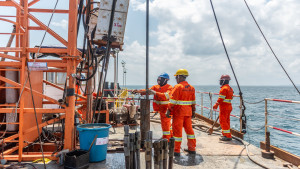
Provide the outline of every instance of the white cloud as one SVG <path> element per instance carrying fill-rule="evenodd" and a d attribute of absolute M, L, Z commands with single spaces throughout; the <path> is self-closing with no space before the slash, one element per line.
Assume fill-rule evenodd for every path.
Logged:
<path fill-rule="evenodd" d="M 60 27 L 66 30 L 67 30 L 68 26 L 68 21 L 69 20 L 63 19 L 59 22 L 51 22 L 51 25 L 58 27 Z"/>
<path fill-rule="evenodd" d="M 155 84 L 157 75 L 164 71 L 173 74 L 178 68 L 185 68 L 189 70 L 191 74 L 189 81 L 198 85 L 217 84 L 217 80 L 221 74 L 228 73 L 232 75 L 217 29 L 209 1 L 179 0 L 170 1 L 162 0 L 153 0 L 150 4 L 150 16 L 157 21 L 157 28 L 154 30 L 150 30 L 150 41 L 158 42 L 150 47 L 150 83 Z M 235 1 L 226 0 L 222 1 L 213 1 L 215 9 L 227 49 L 240 84 L 247 85 L 290 85 L 290 83 L 269 49 L 254 22 L 243 1 Z M 300 38 L 299 29 L 300 1 L 294 0 L 287 1 L 283 0 L 254 0 L 247 2 L 250 8 L 274 50 L 294 81 L 299 84 L 300 63 L 299 58 L 300 49 L 299 46 Z M 145 77 L 145 46 L 136 41 L 125 44 L 124 52 L 128 65 L 128 84 L 144 84 L 144 79 L 136 81 L 134 77 Z M 144 1 L 138 0 L 134 0 L 130 2 L 134 10 L 145 11 L 145 5 Z M 174 84 L 176 80 L 172 79 Z"/>

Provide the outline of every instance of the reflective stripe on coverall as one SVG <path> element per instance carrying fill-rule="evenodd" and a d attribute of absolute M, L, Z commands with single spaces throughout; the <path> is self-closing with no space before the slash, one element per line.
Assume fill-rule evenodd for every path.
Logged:
<path fill-rule="evenodd" d="M 220 113 L 219 114 L 219 119 L 222 130 L 222 135 L 227 137 L 228 138 L 232 138 L 230 131 L 230 114 L 232 110 L 231 99 L 232 101 L 233 95 L 233 89 L 227 84 L 226 84 L 222 86 L 220 91 L 219 93 L 219 97 L 217 101 L 219 104 Z"/>
<path fill-rule="evenodd" d="M 168 106 L 172 115 L 173 115 L 173 123 L 172 125 L 173 129 L 173 133 L 175 140 L 175 147 L 174 151 L 180 154 L 180 150 L 182 138 L 182 128 L 184 128 L 187 135 L 187 142 L 188 150 L 193 151 L 195 151 L 196 145 L 196 141 L 194 133 L 192 126 L 192 111 L 195 111 L 195 103 L 196 105 L 195 98 L 195 91 L 194 87 L 190 85 L 185 81 L 183 81 L 176 85 L 175 86 L 170 94 L 170 101 Z"/>
<path fill-rule="evenodd" d="M 75 85 L 75 94 L 82 95 L 80 86 L 79 85 Z M 83 99 L 75 95 L 76 102 L 77 101 L 82 101 Z"/>
<path fill-rule="evenodd" d="M 171 85 L 167 84 L 163 86 L 157 85 L 152 86 L 150 89 L 154 90 L 156 93 L 154 96 L 153 107 L 154 111 L 158 111 L 160 113 L 161 125 L 163 133 L 163 138 L 165 138 L 169 140 L 173 135 L 173 133 L 171 129 L 171 118 L 167 118 L 166 115 L 169 100 L 170 96 L 169 95 L 172 90 L 173 87 Z"/>

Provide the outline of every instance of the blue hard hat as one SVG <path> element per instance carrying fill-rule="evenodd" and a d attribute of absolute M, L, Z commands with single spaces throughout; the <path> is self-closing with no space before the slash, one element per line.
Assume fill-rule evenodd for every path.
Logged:
<path fill-rule="evenodd" d="M 166 73 L 162 73 L 159 77 L 166 78 L 164 79 L 169 79 L 169 75 Z"/>

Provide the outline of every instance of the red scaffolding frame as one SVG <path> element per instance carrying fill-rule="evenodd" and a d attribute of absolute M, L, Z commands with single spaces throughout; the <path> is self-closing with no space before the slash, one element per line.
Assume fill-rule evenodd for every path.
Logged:
<path fill-rule="evenodd" d="M 0 15 L 0 22 L 6 22 L 15 26 L 15 33 L 1 33 L 4 34 L 10 34 L 15 36 L 15 47 L 0 47 L 0 57 L 9 59 L 15 61 L 0 61 L 0 71 L 20 71 L 20 82 L 13 81 L 1 75 L 0 80 L 4 87 L 6 83 L 13 86 L 20 91 L 24 86 L 24 91 L 30 91 L 30 88 L 25 86 L 25 80 L 27 77 L 27 62 L 47 62 L 48 67 L 54 67 L 58 69 L 46 70 L 43 72 L 64 72 L 67 74 L 68 84 L 67 88 L 74 89 L 76 80 L 71 76 L 76 73 L 76 67 L 81 60 L 80 56 L 81 54 L 77 47 L 77 16 L 78 0 L 69 0 L 69 10 L 56 9 L 54 12 L 53 9 L 43 9 L 31 8 L 31 6 L 39 2 L 41 0 L 20 0 L 20 2 L 16 2 L 15 0 L 8 0 L 4 1 L 0 1 L 0 6 L 13 7 L 16 9 L 16 16 Z M 20 103 L 18 108 L 6 108 L 6 106 L 16 106 L 13 104 L 2 104 L 0 108 L 0 113 L 13 113 L 15 109 L 19 116 L 19 122 L 11 123 L 12 124 L 19 124 L 18 132 L 2 139 L 1 145 L 11 142 L 17 142 L 16 146 L 6 150 L 1 154 L 2 158 L 9 160 L 27 161 L 42 158 L 41 152 L 23 152 L 23 148 L 29 144 L 24 137 L 28 138 L 33 137 L 37 138 L 37 127 L 35 122 L 29 122 L 28 120 L 34 117 L 34 108 L 25 106 L 29 99 L 26 99 L 24 94 L 20 96 Z M 75 146 L 74 116 L 75 110 L 75 95 L 66 97 L 67 106 L 63 104 L 64 109 L 54 109 L 36 108 L 37 114 L 41 117 L 42 113 L 65 113 L 61 117 L 49 120 L 48 122 L 39 123 L 39 128 L 55 122 L 61 119 L 65 119 L 64 148 L 65 149 L 73 150 Z M 67 40 L 63 38 L 53 30 L 49 28 L 42 22 L 31 14 L 32 12 L 43 13 L 59 13 L 68 15 L 68 38 Z M 29 43 L 30 41 L 29 36 L 31 31 L 35 31 L 40 30 L 45 31 L 63 44 L 67 48 L 31 48 Z M 61 60 L 41 59 L 30 59 L 29 54 L 38 52 L 41 53 L 54 53 L 61 56 Z M 34 87 L 33 92 L 34 96 L 46 100 L 51 103 L 61 105 L 58 101 L 46 95 L 41 91 L 37 90 Z M 45 152 L 44 157 L 55 159 L 55 155 L 53 156 L 52 152 Z M 30 21 L 34 22 L 37 26 L 31 26 Z M 27 123 L 32 123 L 32 125 L 28 127 Z M 12 67 L 16 69 L 9 69 L 6 67 Z M 15 18 L 15 21 L 7 18 Z M 14 53 L 14 55 L 8 55 L 8 53 Z M 43 80 L 42 82 L 37 85 L 43 85 Z M 81 97 L 86 100 L 86 97 L 79 96 Z"/>

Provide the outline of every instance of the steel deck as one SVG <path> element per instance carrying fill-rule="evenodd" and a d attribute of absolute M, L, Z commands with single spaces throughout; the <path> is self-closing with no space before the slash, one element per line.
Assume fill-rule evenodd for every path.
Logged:
<path fill-rule="evenodd" d="M 176 169 L 213 168 L 236 168 L 241 169 L 250 168 L 248 169 L 262 168 L 254 163 L 247 157 L 247 153 L 245 147 L 239 141 L 235 140 L 228 142 L 219 141 L 220 134 L 219 132 L 215 132 L 211 135 L 199 130 L 195 130 L 194 129 L 197 141 L 197 146 L 196 155 L 189 155 L 183 151 L 183 149 L 187 147 L 186 136 L 183 130 L 183 136 L 182 149 L 181 157 L 174 158 L 174 164 L 173 168 Z M 105 169 L 121 169 L 125 168 L 125 161 L 124 154 L 120 152 L 107 153 L 107 160 L 97 163 L 90 163 L 90 169 L 98 168 Z M 256 161 L 264 165 L 269 168 L 274 168 L 278 169 L 283 168 L 283 164 L 286 164 L 286 162 L 276 157 L 272 160 L 265 159 L 261 157 L 261 149 L 258 148 L 252 145 L 249 145 L 249 155 Z M 123 127 L 114 128 L 116 132 L 115 135 L 112 127 L 110 130 L 110 140 L 122 140 L 124 136 Z M 151 122 L 151 130 L 155 132 L 153 132 L 153 140 L 160 139 L 162 131 L 159 123 Z M 47 165 L 47 169 L 57 168 L 62 169 L 63 167 L 56 164 L 53 160 L 51 163 Z M 141 169 L 145 168 L 144 152 L 141 152 Z M 39 169 L 43 169 L 43 165 L 36 165 Z M 133 127 L 129 132 L 134 132 L 137 130 Z M 199 121 L 203 124 L 209 126 L 209 124 Z M 154 168 L 154 163 L 151 167 Z"/>

